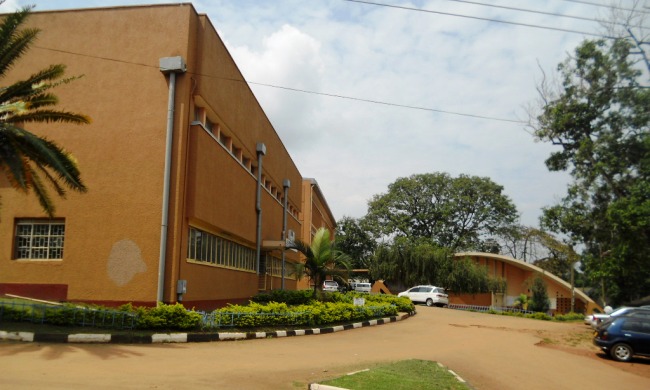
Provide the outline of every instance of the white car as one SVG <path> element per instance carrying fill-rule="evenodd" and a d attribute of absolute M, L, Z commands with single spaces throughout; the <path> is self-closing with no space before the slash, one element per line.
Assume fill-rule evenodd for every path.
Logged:
<path fill-rule="evenodd" d="M 335 292 L 339 290 L 339 286 L 337 282 L 332 280 L 325 280 L 323 283 L 322 290 L 324 291 Z"/>
<path fill-rule="evenodd" d="M 449 304 L 448 296 L 443 288 L 429 285 L 414 286 L 408 290 L 398 294 L 399 297 L 408 297 L 413 303 L 426 303 L 427 306 L 439 306 L 443 307 Z"/>
<path fill-rule="evenodd" d="M 371 284 L 369 283 L 357 282 L 359 283 L 355 283 L 354 290 L 358 292 L 370 293 L 371 289 Z"/>

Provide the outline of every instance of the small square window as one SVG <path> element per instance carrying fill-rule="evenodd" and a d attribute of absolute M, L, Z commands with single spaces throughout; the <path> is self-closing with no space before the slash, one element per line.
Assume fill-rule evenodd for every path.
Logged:
<path fill-rule="evenodd" d="M 63 253 L 65 229 L 65 222 L 62 220 L 17 220 L 15 231 L 15 251 L 14 258 L 19 259 L 42 260 L 61 260 L 63 257 Z"/>

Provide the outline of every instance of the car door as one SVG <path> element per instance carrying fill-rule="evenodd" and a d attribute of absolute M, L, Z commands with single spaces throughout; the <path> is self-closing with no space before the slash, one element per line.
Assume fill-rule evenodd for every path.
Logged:
<path fill-rule="evenodd" d="M 625 342 L 631 346 L 635 353 L 646 354 L 650 354 L 650 322 L 647 321 L 640 318 L 629 317 L 624 319 L 625 321 L 621 327 L 621 333 L 623 334 Z"/>
<path fill-rule="evenodd" d="M 412 302 L 422 302 L 422 295 L 420 291 L 421 291 L 421 287 L 414 287 L 410 289 L 408 295 Z"/>

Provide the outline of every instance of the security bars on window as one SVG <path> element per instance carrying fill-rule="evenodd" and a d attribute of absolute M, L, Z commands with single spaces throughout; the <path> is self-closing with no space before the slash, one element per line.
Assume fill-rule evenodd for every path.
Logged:
<path fill-rule="evenodd" d="M 63 259 L 63 252 L 65 229 L 65 223 L 60 221 L 55 222 L 33 221 L 19 221 L 16 225 L 16 232 L 15 259 L 49 260 L 53 259 L 58 260 Z"/>

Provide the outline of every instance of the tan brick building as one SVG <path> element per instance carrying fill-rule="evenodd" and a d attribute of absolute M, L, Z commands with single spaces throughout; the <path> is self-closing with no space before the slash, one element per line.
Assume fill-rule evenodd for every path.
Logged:
<path fill-rule="evenodd" d="M 180 299 L 189 306 L 206 307 L 247 300 L 261 289 L 298 288 L 292 266 L 299 260 L 297 253 L 288 251 L 284 255 L 284 279 L 282 251 L 265 244 L 292 235 L 304 241 L 312 226 L 335 228 L 335 221 L 319 189 L 317 202 L 305 190 L 302 176 L 207 16 L 196 12 L 191 3 L 182 4 L 86 9 L 32 13 L 27 24 L 42 30 L 37 42 L 3 82 L 4 86 L 57 62 L 67 65 L 66 75 L 84 75 L 74 82 L 56 88 L 60 109 L 87 114 L 93 121 L 91 125 L 78 127 L 58 124 L 28 126 L 28 130 L 56 141 L 76 156 L 88 194 L 68 194 L 67 200 L 57 200 L 56 219 L 46 219 L 34 196 L 24 196 L 0 178 L 0 292 L 57 300 L 95 302 L 113 305 L 125 302 L 153 305 L 156 301 L 175 302 Z M 316 204 L 329 221 L 313 223 L 305 210 L 304 196 L 310 196 L 305 205 Z"/>

